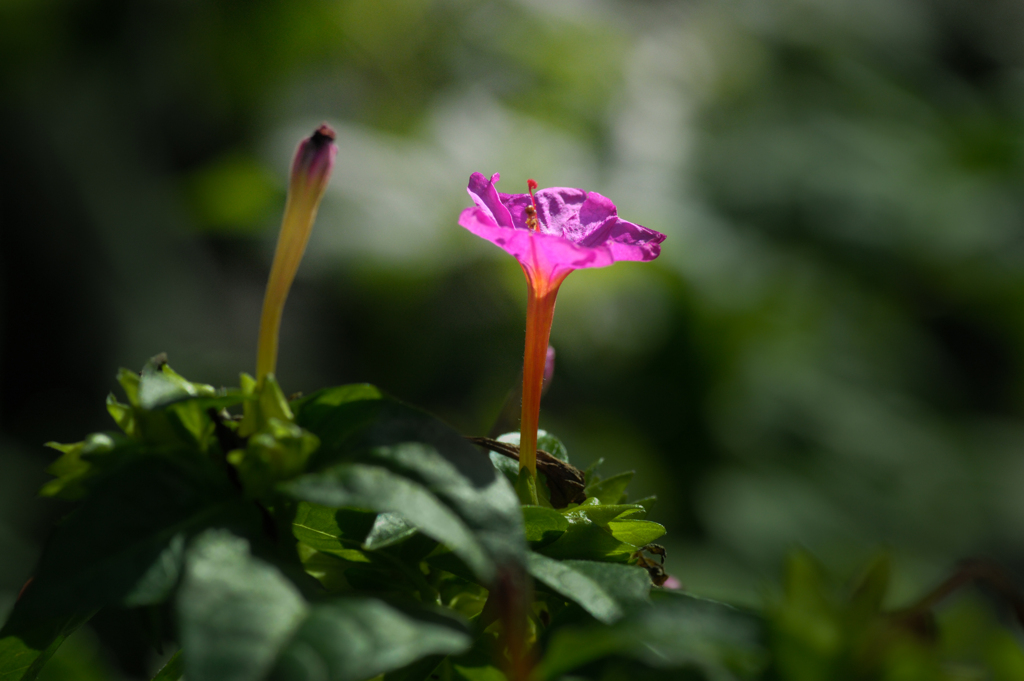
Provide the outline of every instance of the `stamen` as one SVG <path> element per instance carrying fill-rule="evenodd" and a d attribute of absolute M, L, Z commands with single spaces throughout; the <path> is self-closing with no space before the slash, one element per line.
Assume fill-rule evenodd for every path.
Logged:
<path fill-rule="evenodd" d="M 539 230 L 539 224 L 537 216 L 537 211 L 533 192 L 537 189 L 537 185 L 536 181 L 532 179 L 528 179 L 527 183 L 531 201 L 531 205 L 526 207 L 526 211 L 527 217 L 526 222 L 527 226 L 530 230 L 537 231 Z"/>

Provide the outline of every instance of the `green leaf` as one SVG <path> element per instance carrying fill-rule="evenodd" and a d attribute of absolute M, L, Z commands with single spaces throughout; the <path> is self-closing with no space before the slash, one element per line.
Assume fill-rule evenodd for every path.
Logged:
<path fill-rule="evenodd" d="M 61 456 L 47 468 L 47 472 L 57 477 L 45 484 L 39 492 L 40 496 L 77 500 L 85 496 L 100 474 L 111 469 L 138 450 L 138 445 L 122 435 L 115 433 L 94 433 L 81 442 L 72 444 L 46 443 L 46 446 L 62 452 Z"/>
<path fill-rule="evenodd" d="M 179 578 L 184 541 L 191 535 L 213 524 L 228 524 L 240 527 L 260 527 L 255 507 L 243 501 L 219 471 L 193 451 L 181 450 L 173 452 L 173 458 L 152 455 L 134 458 L 104 478 L 82 505 L 59 525 L 45 548 L 32 583 L 14 609 L 30 617 L 48 618 L 60 613 L 81 612 L 111 604 L 134 606 L 158 603 L 165 599 Z"/>
<path fill-rule="evenodd" d="M 342 463 L 355 462 L 385 468 L 410 484 L 419 504 L 433 505 L 422 499 L 423 491 L 454 515 L 482 549 L 489 565 L 472 556 L 478 552 L 463 540 L 460 527 L 445 519 L 441 526 L 455 533 L 462 545 L 449 547 L 471 564 L 481 580 L 493 576 L 493 564 L 522 565 L 525 559 L 521 506 L 510 484 L 491 464 L 489 458 L 457 432 L 428 414 L 388 398 L 365 386 L 350 386 L 322 391 L 296 404 L 297 422 L 321 438 L 321 447 L 311 462 L 311 469 L 327 469 Z M 391 493 L 387 505 L 368 500 L 360 503 L 365 507 L 384 512 L 394 511 L 429 536 L 441 542 L 438 526 L 429 531 L 423 526 L 428 520 L 408 515 L 411 509 L 401 510 L 396 504 L 409 505 Z M 429 522 L 444 518 L 445 513 L 437 513 Z M 360 505 L 351 500 L 340 505 Z"/>
<path fill-rule="evenodd" d="M 471 650 L 464 654 L 454 657 L 449 657 L 446 661 L 446 665 L 450 668 L 452 681 L 507 681 L 506 675 L 494 665 L 500 661 L 495 659 L 495 650 L 497 643 L 495 636 L 485 632 L 478 635 Z"/>
<path fill-rule="evenodd" d="M 611 477 L 592 484 L 588 484 L 584 491 L 587 497 L 595 497 L 599 500 L 601 504 L 621 504 L 625 497 L 625 491 L 634 476 L 635 471 L 628 471 Z"/>
<path fill-rule="evenodd" d="M 647 513 L 650 513 L 652 508 L 657 501 L 657 495 L 651 495 L 634 501 L 630 504 L 643 507 Z"/>
<path fill-rule="evenodd" d="M 522 512 L 524 517 L 526 540 L 533 546 L 543 546 L 549 544 L 557 539 L 568 529 L 570 523 L 563 515 L 554 509 L 538 506 L 522 506 Z"/>
<path fill-rule="evenodd" d="M 438 677 L 433 674 L 441 662 L 448 659 L 447 656 L 437 655 L 431 655 L 422 658 L 411 664 L 397 670 L 386 673 L 383 677 L 383 681 L 436 681 Z"/>
<path fill-rule="evenodd" d="M 784 580 L 784 599 L 769 606 L 767 610 L 773 637 L 773 645 L 777 666 L 789 679 L 811 679 L 832 673 L 847 655 L 849 613 L 843 611 L 848 607 L 835 594 L 824 570 L 814 557 L 804 551 L 794 551 L 787 558 Z M 858 624 L 864 625 L 863 616 L 858 618 Z"/>
<path fill-rule="evenodd" d="M 549 557 L 559 559 L 578 559 L 626 563 L 635 549 L 632 545 L 616 540 L 608 531 L 596 524 L 587 521 L 582 523 L 572 523 L 567 531 L 557 540 L 551 544 L 537 549 L 541 553 Z"/>
<path fill-rule="evenodd" d="M 374 525 L 376 514 L 370 511 L 330 508 L 316 504 L 301 502 L 297 507 L 293 521 L 293 534 L 299 540 L 318 551 L 353 561 L 363 561 L 367 560 L 358 549 L 362 546 L 363 541 Z"/>
<path fill-rule="evenodd" d="M 296 548 L 304 570 L 307 574 L 316 580 L 330 593 L 352 590 L 352 586 L 345 576 L 346 570 L 359 559 L 364 562 L 370 562 L 361 552 L 357 557 L 350 560 L 319 552 L 303 543 L 299 543 Z"/>
<path fill-rule="evenodd" d="M 488 452 L 488 456 L 495 469 L 499 471 L 504 475 L 511 485 L 515 486 L 519 473 L 519 462 L 496 452 Z"/>
<path fill-rule="evenodd" d="M 598 473 L 598 470 L 605 461 L 604 457 L 601 457 L 593 462 L 584 472 L 585 479 L 588 485 L 593 485 L 600 481 L 601 477 Z"/>
<path fill-rule="evenodd" d="M 372 425 L 386 405 L 386 400 L 378 389 L 368 384 L 357 384 L 325 389 L 293 403 L 296 423 L 319 436 L 324 453 L 331 458 L 344 448 L 354 437 Z"/>
<path fill-rule="evenodd" d="M 578 506 L 561 510 L 562 514 L 569 518 L 577 518 L 584 517 L 600 525 L 605 526 L 612 520 L 622 520 L 626 519 L 637 520 L 643 519 L 646 515 L 646 510 L 641 506 L 634 504 L 625 504 L 603 505 L 594 497 L 588 499 L 582 504 Z"/>
<path fill-rule="evenodd" d="M 326 681 L 362 681 L 380 674 L 399 669 L 421 658 L 433 655 L 459 654 L 471 648 L 472 640 L 463 621 L 442 612 L 423 609 L 404 611 L 378 600 L 352 598 L 315 606 L 282 652 L 271 677 L 275 681 L 315 679 Z"/>
<path fill-rule="evenodd" d="M 566 448 L 559 438 L 542 429 L 538 429 L 537 434 L 537 449 L 544 451 L 556 458 L 564 462 L 569 463 L 568 453 Z M 496 438 L 498 441 L 512 444 L 518 447 L 520 443 L 520 434 L 517 430 L 512 432 L 504 433 Z"/>
<path fill-rule="evenodd" d="M 752 678 L 764 668 L 767 658 L 759 642 L 761 637 L 760 625 L 754 618 L 721 604 L 671 592 L 658 592 L 654 605 L 631 613 L 611 626 L 593 625 L 558 629 L 551 638 L 546 653 L 537 670 L 537 677 L 545 681 L 553 681 L 582 666 L 612 655 L 625 655 L 657 668 L 678 669 L 690 667 L 703 670 L 712 678 Z"/>
<path fill-rule="evenodd" d="M 484 581 L 492 580 L 495 570 L 494 564 L 472 531 L 457 514 L 423 486 L 380 467 L 361 464 L 343 464 L 324 472 L 306 475 L 282 485 L 282 490 L 295 498 L 330 507 L 348 507 L 367 508 L 382 512 L 395 512 L 427 535 L 445 544 L 457 555 Z M 423 449 L 418 445 L 406 445 L 415 449 Z"/>
<path fill-rule="evenodd" d="M 80 626 L 90 619 L 95 610 L 43 619 L 26 617 L 17 607 L 0 631 L 0 681 L 34 681 L 45 665 L 65 640 Z"/>
<path fill-rule="evenodd" d="M 298 418 L 300 413 L 304 414 L 302 418 L 314 421 L 324 418 L 332 420 L 336 417 L 331 414 L 335 408 L 345 404 L 372 401 L 384 399 L 384 394 L 372 384 L 362 384 L 351 384 L 323 389 L 313 394 L 299 399 L 292 403 L 293 410 Z"/>
<path fill-rule="evenodd" d="M 558 561 L 532 552 L 528 557 L 528 568 L 531 575 L 539 581 L 571 601 L 575 602 L 599 621 L 610 624 L 620 619 L 629 607 L 648 602 L 648 594 L 650 590 L 650 578 L 646 571 L 639 567 L 587 561 Z"/>
<path fill-rule="evenodd" d="M 301 502 L 296 510 L 293 531 L 296 537 L 301 540 L 300 551 L 306 571 L 332 592 L 354 588 L 383 592 L 410 593 L 415 590 L 429 598 L 436 598 L 436 594 L 418 569 L 418 564 L 437 544 L 434 540 L 416 534 L 416 530 L 406 525 L 393 514 L 379 514 L 351 509 L 337 509 Z M 364 544 L 363 537 L 374 537 L 375 527 L 379 543 Z M 393 547 L 385 554 L 378 552 Z"/>
<path fill-rule="evenodd" d="M 184 662 L 181 650 L 178 650 L 167 662 L 153 678 L 151 681 L 179 681 L 183 675 L 184 671 Z"/>
<path fill-rule="evenodd" d="M 382 513 L 378 514 L 370 531 L 366 536 L 363 546 L 366 550 L 376 550 L 397 544 L 412 536 L 417 530 L 400 515 L 395 513 Z"/>
<path fill-rule="evenodd" d="M 218 397 L 217 391 L 213 386 L 190 382 L 172 370 L 163 358 L 158 356 L 147 362 L 142 371 L 137 389 L 137 406 L 142 409 L 151 411 L 178 401 L 194 397 Z"/>
<path fill-rule="evenodd" d="M 364 451 L 366 459 L 421 483 L 456 513 L 473 531 L 490 556 L 499 564 L 510 562 L 521 565 L 525 562 L 525 548 L 522 513 L 515 493 L 504 477 L 493 468 L 488 457 L 454 430 L 425 413 L 393 402 L 366 436 L 369 442 L 395 445 L 374 447 Z"/>
<path fill-rule="evenodd" d="M 275 567 L 250 555 L 248 542 L 224 530 L 209 530 L 196 538 L 188 551 L 184 577 L 177 599 L 177 605 L 185 675 L 189 681 L 255 681 L 264 677 L 272 667 L 279 651 L 302 623 L 308 609 L 305 601 L 294 585 Z"/>
<path fill-rule="evenodd" d="M 254 508 L 243 502 L 218 471 L 191 450 L 170 450 L 168 456 L 152 455 L 133 457 L 101 479 L 91 494 L 54 532 L 40 560 L 33 581 L 16 604 L 8 624 L 0 635 L 0 678 L 18 679 L 23 670 L 31 679 L 68 634 L 98 608 L 110 604 L 137 606 L 164 601 L 179 579 L 183 547 L 188 536 L 212 524 L 258 525 L 259 519 Z"/>
<path fill-rule="evenodd" d="M 882 609 L 883 603 L 888 590 L 891 579 L 891 564 L 888 555 L 883 554 L 876 557 L 869 565 L 860 579 L 851 598 L 851 606 L 852 614 L 860 620 L 865 621 L 878 616 Z"/>
<path fill-rule="evenodd" d="M 275 483 L 297 476 L 304 471 L 308 458 L 319 447 L 319 440 L 311 433 L 289 421 L 272 417 L 265 420 L 263 428 L 249 437 L 246 448 L 232 451 L 228 456 L 228 461 L 237 468 L 247 494 L 256 497 L 264 497 Z"/>
<path fill-rule="evenodd" d="M 157 356 L 149 361 L 140 374 L 121 368 L 117 377 L 127 396 L 129 404 L 121 404 L 112 395 L 107 398 L 107 408 L 114 420 L 131 439 L 153 445 L 181 444 L 195 447 L 205 453 L 212 440 L 215 428 L 207 412 L 211 409 L 219 410 L 254 398 L 240 390 L 215 389 L 209 385 L 190 382 L 179 375 L 168 366 L 163 356 Z"/>
<path fill-rule="evenodd" d="M 566 463 L 569 463 L 568 453 L 566 448 L 559 438 L 543 430 L 538 430 L 537 437 L 537 449 L 545 451 L 554 457 Z"/>
<path fill-rule="evenodd" d="M 610 521 L 607 526 L 613 537 L 618 540 L 638 548 L 653 542 L 665 534 L 666 530 L 662 525 L 651 521 L 643 520 Z"/>

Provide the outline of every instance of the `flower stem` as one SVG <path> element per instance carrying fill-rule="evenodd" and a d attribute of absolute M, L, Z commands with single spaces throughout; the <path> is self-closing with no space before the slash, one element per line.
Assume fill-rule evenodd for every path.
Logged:
<path fill-rule="evenodd" d="M 290 194 L 263 302 L 257 350 L 257 380 L 261 385 L 266 375 L 275 372 L 278 350 L 279 335 L 284 305 L 304 252 L 316 211 L 308 206 L 295 206 L 295 202 Z"/>
<path fill-rule="evenodd" d="M 536 478 L 536 454 L 540 404 L 549 339 L 558 289 L 565 276 L 552 280 L 542 280 L 528 276 L 528 299 L 523 378 L 523 391 L 520 430 L 520 448 L 519 452 L 520 470 L 526 469 L 532 478 Z"/>

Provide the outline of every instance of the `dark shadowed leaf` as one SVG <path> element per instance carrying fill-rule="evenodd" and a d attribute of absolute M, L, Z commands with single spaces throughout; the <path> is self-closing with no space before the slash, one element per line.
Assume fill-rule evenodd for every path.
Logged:
<path fill-rule="evenodd" d="M 179 681 L 183 675 L 184 663 L 181 650 L 178 650 L 157 673 L 151 681 Z"/>
<path fill-rule="evenodd" d="M 157 603 L 165 599 L 179 578 L 183 545 L 189 536 L 212 525 L 225 524 L 240 527 L 259 526 L 255 508 L 243 500 L 214 467 L 189 450 L 174 451 L 174 459 L 155 455 L 131 460 L 102 481 L 93 494 L 57 528 L 43 553 L 33 581 L 16 608 L 30 617 L 49 617 L 59 613 L 80 612 L 116 603 L 133 606 Z"/>
<path fill-rule="evenodd" d="M 308 608 L 305 601 L 294 585 L 275 567 L 250 555 L 248 542 L 224 530 L 210 530 L 197 537 L 188 551 L 184 578 L 177 599 L 181 645 L 184 652 L 184 672 L 189 681 L 256 681 L 263 678 L 272 666 L 278 652 L 302 622 Z"/>
<path fill-rule="evenodd" d="M 61 456 L 47 468 L 47 472 L 56 478 L 46 483 L 40 491 L 40 496 L 55 497 L 71 500 L 82 499 L 98 481 L 98 476 L 113 469 L 127 458 L 139 452 L 140 445 L 119 433 L 93 433 L 80 442 L 71 444 L 47 443 L 47 446 L 62 452 Z"/>
<path fill-rule="evenodd" d="M 93 611 L 40 620 L 27 618 L 16 610 L 10 617 L 0 632 L 0 681 L 35 681 L 46 662 L 50 659 L 67 637 L 92 616 Z"/>
<path fill-rule="evenodd" d="M 321 681 L 361 681 L 389 671 L 396 670 L 427 656 L 457 654 L 469 649 L 472 640 L 463 622 L 449 615 L 427 610 L 403 611 L 376 599 L 346 599 L 315 606 L 283 651 L 271 677 L 275 681 L 305 681 L 312 678 Z"/>
<path fill-rule="evenodd" d="M 754 678 L 766 664 L 766 654 L 760 643 L 761 625 L 757 619 L 727 606 L 674 592 L 658 591 L 653 606 L 631 613 L 612 626 L 594 625 L 562 628 L 553 634 L 538 670 L 538 678 L 552 681 L 581 666 L 612 655 L 631 657 L 651 666 L 669 669 L 698 668 L 714 679 Z"/>

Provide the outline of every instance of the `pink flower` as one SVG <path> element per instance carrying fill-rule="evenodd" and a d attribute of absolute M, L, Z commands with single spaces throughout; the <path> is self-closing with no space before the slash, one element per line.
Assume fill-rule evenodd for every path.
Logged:
<path fill-rule="evenodd" d="M 501 175 L 495 173 L 489 180 L 479 173 L 472 173 L 467 190 L 477 206 L 464 209 L 459 218 L 459 224 L 475 234 L 490 241 L 515 257 L 522 265 L 528 276 L 561 281 L 574 269 L 604 267 L 621 260 L 647 261 L 657 258 L 666 235 L 619 218 L 614 204 L 603 195 L 578 189 L 555 187 L 524 194 L 501 194 L 494 188 Z M 536 208 L 537 230 L 528 227 L 528 207 Z"/>
<path fill-rule="evenodd" d="M 494 174 L 489 180 L 480 173 L 472 173 L 467 190 L 476 205 L 463 210 L 458 223 L 475 234 L 490 241 L 515 257 L 523 268 L 528 284 L 528 301 L 520 448 L 520 464 L 535 478 L 535 453 L 541 389 L 556 295 L 561 282 L 575 269 L 603 267 L 622 260 L 647 261 L 657 258 L 665 235 L 618 218 L 615 204 L 601 194 L 572 188 L 548 188 L 533 192 L 537 184 L 530 179 L 527 194 L 500 194 L 494 186 L 501 176 Z"/>

